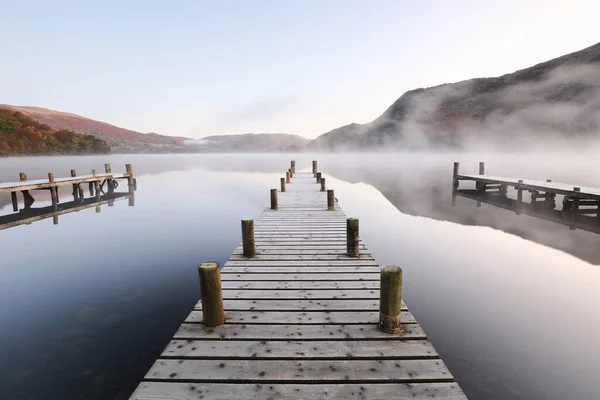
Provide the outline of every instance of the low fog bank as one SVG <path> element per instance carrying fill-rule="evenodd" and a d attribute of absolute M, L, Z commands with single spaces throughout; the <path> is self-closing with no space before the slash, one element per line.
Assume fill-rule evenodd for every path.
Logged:
<path fill-rule="evenodd" d="M 571 231 L 566 226 L 514 213 L 485 204 L 477 209 L 475 201 L 459 197 L 455 208 L 451 204 L 452 168 L 454 161 L 460 161 L 462 173 L 477 173 L 478 161 L 486 161 L 486 173 L 495 175 L 559 181 L 575 185 L 600 187 L 600 171 L 594 168 L 598 144 L 594 142 L 575 151 L 566 151 L 554 146 L 551 152 L 536 151 L 515 153 L 483 152 L 433 152 L 317 154 L 206 154 L 180 155 L 116 155 L 85 157 L 24 157 L 1 160 L 0 182 L 15 180 L 21 170 L 27 173 L 30 179 L 47 177 L 47 172 L 54 172 L 56 177 L 68 176 L 70 169 L 75 168 L 79 174 L 95 168 L 102 169 L 104 163 L 111 163 L 113 172 L 123 171 L 125 163 L 132 163 L 135 175 L 158 174 L 163 172 L 194 169 L 198 168 L 213 171 L 256 173 L 284 172 L 292 159 L 296 160 L 297 170 L 310 170 L 312 160 L 318 160 L 320 171 L 351 183 L 364 182 L 375 187 L 391 201 L 402 213 L 471 225 L 487 226 L 515 234 L 530 240 L 565 251 L 595 264 L 600 264 L 600 235 L 579 230 Z M 10 196 L 0 194 L 0 213 L 10 212 Z M 265 194 L 265 205 L 268 200 Z"/>

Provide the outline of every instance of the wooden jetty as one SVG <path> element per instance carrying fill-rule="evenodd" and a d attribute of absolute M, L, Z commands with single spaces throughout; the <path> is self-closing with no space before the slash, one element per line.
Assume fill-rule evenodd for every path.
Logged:
<path fill-rule="evenodd" d="M 136 189 L 136 181 L 133 175 L 132 164 L 126 164 L 126 173 L 113 173 L 110 164 L 105 164 L 105 173 L 98 173 L 95 168 L 90 175 L 77 175 L 75 170 L 71 170 L 71 176 L 63 178 L 55 178 L 52 172 L 48 173 L 48 179 L 27 180 L 27 174 L 23 172 L 19 173 L 19 182 L 12 182 L 0 183 L 0 194 L 5 193 L 10 193 L 12 198 L 13 211 L 18 212 L 18 204 L 17 193 L 21 192 L 24 199 L 24 203 L 26 207 L 30 206 L 35 200 L 29 192 L 32 190 L 46 190 L 50 191 L 53 205 L 55 208 L 59 201 L 59 187 L 67 185 L 71 186 L 73 190 L 73 196 L 79 198 L 83 198 L 83 184 L 88 183 L 89 186 L 90 196 L 94 196 L 94 191 L 98 197 L 105 192 L 105 184 L 107 194 L 112 195 L 117 186 L 116 182 L 122 179 L 127 180 L 131 192 Z"/>
<path fill-rule="evenodd" d="M 401 269 L 394 266 L 380 267 L 359 237 L 357 220 L 347 218 L 335 199 L 333 190 L 328 190 L 322 173 L 317 174 L 315 161 L 313 173 L 296 172 L 294 162 L 281 182 L 281 189 L 271 189 L 271 207 L 264 210 L 257 219 L 242 221 L 242 240 L 220 272 L 217 263 L 206 263 L 199 265 L 201 298 L 130 398 L 135 400 L 178 399 L 395 399 L 466 398 L 422 329 L 401 300 Z"/>
<path fill-rule="evenodd" d="M 453 205 L 455 201 L 455 195 L 476 200 L 479 207 L 482 202 L 512 211 L 518 214 L 528 215 L 569 226 L 570 229 L 580 229 L 600 234 L 600 188 L 581 186 L 553 181 L 549 179 L 545 181 L 488 175 L 485 174 L 485 164 L 480 161 L 478 174 L 459 174 L 459 163 L 455 161 L 453 172 Z M 529 192 L 529 201 L 523 198 L 523 191 Z M 508 196 L 508 188 L 513 188 L 513 197 Z M 557 203 L 563 205 L 557 208 Z M 463 182 L 467 184 L 463 189 Z"/>

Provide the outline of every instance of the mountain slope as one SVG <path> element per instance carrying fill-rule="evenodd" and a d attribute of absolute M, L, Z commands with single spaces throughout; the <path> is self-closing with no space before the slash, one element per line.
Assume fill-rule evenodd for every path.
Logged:
<path fill-rule="evenodd" d="M 94 120 L 74 114 L 56 111 L 38 107 L 22 106 L 0 105 L 0 107 L 15 111 L 19 111 L 32 118 L 57 130 L 67 130 L 79 133 L 92 135 L 106 141 L 112 148 L 113 152 L 178 152 L 187 150 L 184 142 L 187 138 L 166 136 L 153 133 L 146 134 L 122 128 L 103 122 Z"/>
<path fill-rule="evenodd" d="M 99 154 L 110 153 L 110 146 L 104 141 L 91 135 L 80 134 L 65 130 L 56 131 L 46 124 L 41 124 L 21 112 L 0 108 L 0 155 L 45 154 L 87 154 L 94 153 Z"/>
<path fill-rule="evenodd" d="M 526 144 L 535 144 L 546 139 L 596 135 L 600 132 L 600 43 L 585 49 L 521 70 L 495 78 L 481 78 L 406 92 L 379 117 L 373 121 L 364 125 L 354 124 L 335 129 L 320 136 L 308 145 L 311 149 L 343 150 L 382 146 L 386 148 L 463 147 L 473 144 L 490 143 L 509 146 L 520 146 Z"/>

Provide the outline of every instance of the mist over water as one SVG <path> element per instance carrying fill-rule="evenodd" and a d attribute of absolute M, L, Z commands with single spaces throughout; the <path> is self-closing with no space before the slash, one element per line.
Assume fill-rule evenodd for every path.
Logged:
<path fill-rule="evenodd" d="M 303 154 L 264 155 L 243 154 L 177 155 L 116 155 L 96 157 L 13 158 L 0 160 L 0 182 L 16 180 L 20 171 L 27 172 L 29 179 L 42 178 L 52 171 L 56 177 L 67 176 L 74 167 L 80 175 L 111 162 L 114 173 L 124 170 L 124 163 L 132 163 L 138 182 L 135 208 L 122 201 L 96 215 L 93 209 L 60 217 L 56 227 L 50 219 L 0 232 L 0 304 L 0 398 L 126 399 L 198 299 L 196 264 L 206 260 L 224 262 L 239 241 L 239 219 L 256 217 L 268 203 L 268 189 L 275 188 L 292 158 L 299 169 L 308 169 L 315 158 L 347 215 L 360 218 L 361 235 L 380 264 L 396 263 L 404 269 L 404 298 L 470 399 L 600 398 L 596 371 L 600 370 L 599 325 L 600 275 L 598 271 L 600 236 L 484 205 L 478 209 L 474 201 L 458 198 L 456 207 L 451 206 L 452 162 L 461 161 L 461 173 L 476 173 L 478 161 L 485 161 L 487 174 L 567 182 L 576 185 L 599 186 L 600 172 L 593 171 L 594 152 L 554 153 L 504 154 L 491 153 Z M 0 215 L 11 212 L 10 197 L 0 196 Z M 36 193 L 36 208 L 50 201 Z M 60 194 L 67 200 L 71 190 L 64 189 Z"/>

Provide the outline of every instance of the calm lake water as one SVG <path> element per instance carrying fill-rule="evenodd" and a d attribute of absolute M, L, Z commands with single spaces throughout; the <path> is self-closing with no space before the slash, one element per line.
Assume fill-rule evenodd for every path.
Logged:
<path fill-rule="evenodd" d="M 297 169 L 308 168 L 312 159 L 317 159 L 346 214 L 360 218 L 361 235 L 380 264 L 400 264 L 404 269 L 404 298 L 470 399 L 598 399 L 600 371 L 600 271 L 600 236 L 486 206 L 476 208 L 473 201 L 460 198 L 455 209 L 450 206 L 452 161 L 461 161 L 461 170 L 475 173 L 479 159 L 487 162 L 488 173 L 567 181 L 582 185 L 599 186 L 600 172 L 589 172 L 595 155 L 580 154 L 574 159 L 568 155 L 429 155 L 425 154 L 349 155 L 229 155 L 115 155 L 100 157 L 0 158 L 0 182 L 16 180 L 20 171 L 28 172 L 29 179 L 42 178 L 49 172 L 65 177 L 73 167 L 81 174 L 111 162 L 114 173 L 123 171 L 125 163 L 133 163 L 138 185 L 133 208 L 123 199 L 97 213 L 93 208 L 59 217 L 58 226 L 50 219 L 0 231 L 0 399 L 127 399 L 199 297 L 196 264 L 210 259 L 223 263 L 240 240 L 239 219 L 256 217 L 269 202 L 268 189 L 276 187 L 291 158 L 296 160 Z M 9 196 L 0 196 L 0 215 L 12 213 Z M 34 193 L 37 207 L 51 204 L 47 194 Z M 63 188 L 60 201 L 69 201 L 71 191 Z M 476 224 L 500 228 L 516 235 Z"/>

